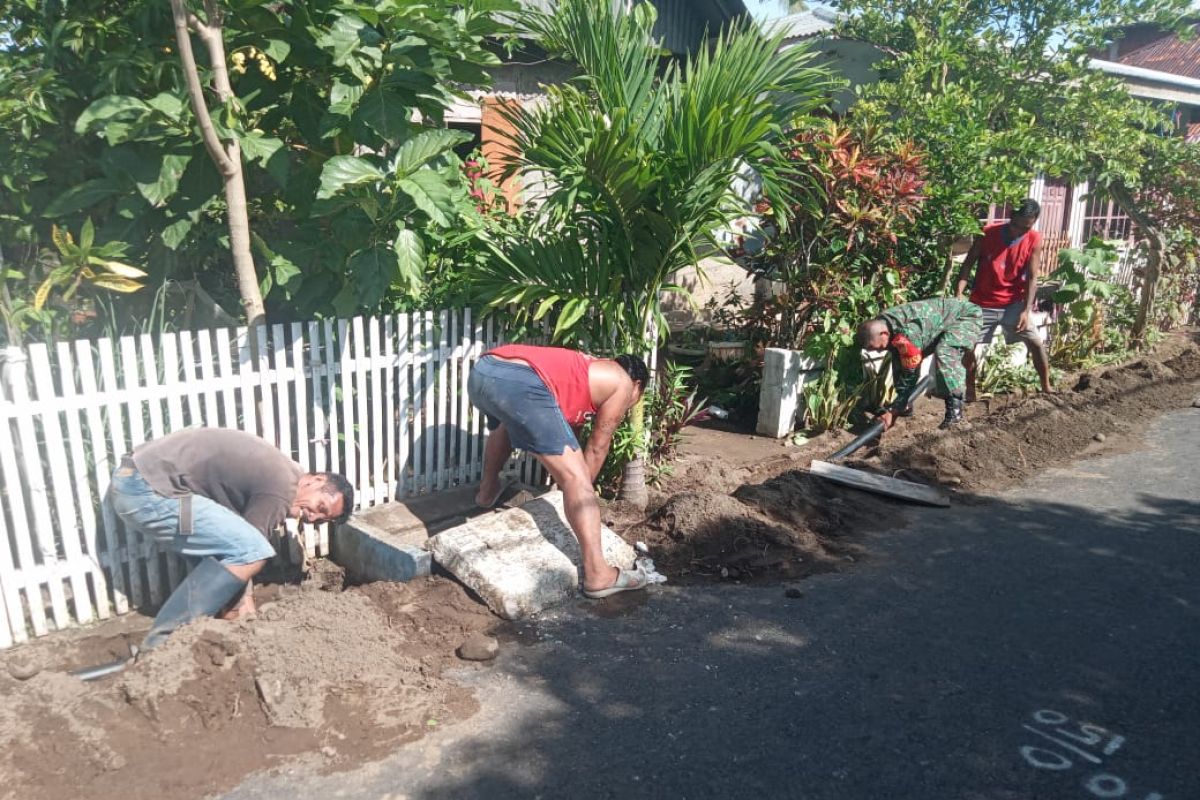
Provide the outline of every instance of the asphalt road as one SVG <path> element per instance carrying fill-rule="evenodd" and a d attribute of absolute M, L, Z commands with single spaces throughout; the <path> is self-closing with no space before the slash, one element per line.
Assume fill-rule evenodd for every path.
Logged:
<path fill-rule="evenodd" d="M 1200 797 L 1200 446 L 1200 410 L 1187 410 L 1160 419 L 1137 452 L 1088 460 L 1037 476 L 1027 486 L 986 504 L 909 512 L 909 525 L 870 536 L 871 557 L 843 572 L 802 582 L 802 598 L 786 598 L 783 587 L 661 587 L 604 617 L 582 604 L 530 626 L 520 642 L 507 643 L 497 664 L 463 670 L 484 705 L 481 713 L 400 750 L 385 762 L 326 777 L 304 768 L 253 777 L 227 797 L 242 800 L 322 798 L 809 798 L 813 800 L 1099 798 L 1194 800 Z"/>

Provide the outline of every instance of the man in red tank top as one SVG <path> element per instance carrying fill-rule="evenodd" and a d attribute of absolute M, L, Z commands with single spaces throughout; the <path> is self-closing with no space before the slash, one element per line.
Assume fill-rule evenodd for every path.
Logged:
<path fill-rule="evenodd" d="M 628 411 L 639 401 L 650 376 L 642 358 L 629 354 L 602 360 L 570 349 L 524 345 L 505 345 L 486 352 L 471 372 L 467 388 L 472 404 L 485 413 L 490 434 L 485 447 L 482 481 L 475 502 L 486 509 L 494 506 L 503 490 L 498 475 L 514 448 L 534 454 L 549 472 L 563 494 L 566 516 L 580 544 L 583 560 L 583 591 L 587 597 L 596 599 L 620 592 L 644 588 L 649 581 L 641 570 L 621 570 L 606 563 L 601 546 L 601 515 L 593 484 L 609 452 L 613 434 Z M 586 448 L 581 448 L 574 431 L 590 420 L 594 423 Z"/>
<path fill-rule="evenodd" d="M 983 310 L 983 325 L 980 343 L 990 343 L 998 327 L 1002 330 L 1007 343 L 1023 342 L 1030 353 L 1044 392 L 1052 392 L 1049 362 L 1042 337 L 1033 320 L 1041 258 L 1041 234 L 1033 228 L 1040 214 L 1040 206 L 1035 200 L 1027 198 L 1019 205 L 1008 222 L 986 226 L 982 235 L 976 238 L 961 267 L 956 288 L 956 297 L 962 298 L 975 267 L 974 284 L 969 300 Z M 969 348 L 964 355 L 966 370 L 966 401 L 971 402 L 975 400 L 976 364 L 974 348 Z"/>

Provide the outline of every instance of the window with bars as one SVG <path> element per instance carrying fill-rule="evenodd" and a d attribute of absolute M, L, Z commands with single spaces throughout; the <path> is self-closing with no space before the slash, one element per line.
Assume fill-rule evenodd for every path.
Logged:
<path fill-rule="evenodd" d="M 1082 237 L 1085 242 L 1094 236 L 1109 240 L 1133 240 L 1133 223 L 1114 200 L 1101 197 L 1091 197 L 1087 202 L 1083 220 Z"/>

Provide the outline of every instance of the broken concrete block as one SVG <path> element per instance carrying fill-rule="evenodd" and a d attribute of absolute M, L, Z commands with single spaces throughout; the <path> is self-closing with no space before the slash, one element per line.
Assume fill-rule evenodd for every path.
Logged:
<path fill-rule="evenodd" d="M 360 580 L 370 581 L 375 580 L 406 581 L 429 574 L 431 566 L 430 553 L 423 548 L 428 536 L 423 522 L 409 511 L 403 503 L 387 503 L 352 515 L 331 537 L 331 559 Z"/>
<path fill-rule="evenodd" d="M 520 619 L 576 597 L 579 590 L 581 556 L 578 543 L 565 517 L 562 494 L 556 490 L 516 508 L 471 519 L 467 523 L 440 533 L 428 541 L 434 559 L 480 596 L 497 615 L 507 619 Z M 602 527 L 602 547 L 609 563 L 628 570 L 635 560 L 634 550 L 611 530 Z"/>

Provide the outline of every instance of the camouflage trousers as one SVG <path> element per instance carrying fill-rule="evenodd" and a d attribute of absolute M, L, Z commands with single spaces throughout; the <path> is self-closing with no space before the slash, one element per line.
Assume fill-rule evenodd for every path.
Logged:
<path fill-rule="evenodd" d="M 962 394 L 966 383 L 966 373 L 963 361 L 965 353 L 973 349 L 981 334 L 982 324 L 982 311 L 977 307 L 972 306 L 964 310 L 963 314 L 949 324 L 938 339 L 933 352 L 934 356 L 935 394 L 940 397 Z"/>

